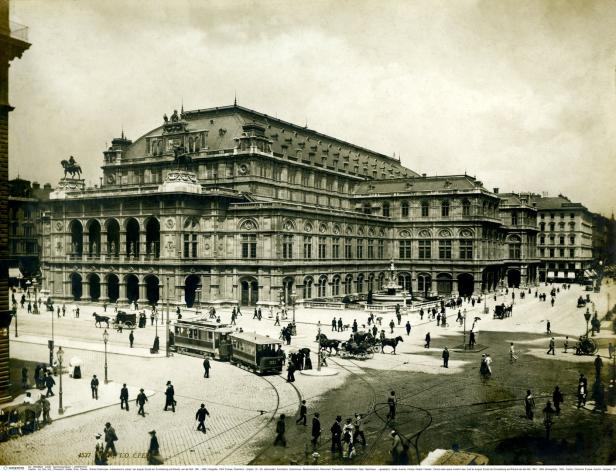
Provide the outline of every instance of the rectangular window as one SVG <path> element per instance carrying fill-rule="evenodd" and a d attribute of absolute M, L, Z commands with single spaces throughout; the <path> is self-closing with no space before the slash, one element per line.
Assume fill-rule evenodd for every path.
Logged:
<path fill-rule="evenodd" d="M 372 239 L 368 239 L 367 254 L 368 259 L 374 259 L 374 240 Z"/>
<path fill-rule="evenodd" d="M 339 237 L 335 237 L 333 238 L 332 247 L 332 258 L 335 259 L 339 259 L 340 257 L 340 239 Z"/>
<path fill-rule="evenodd" d="M 428 202 L 425 202 L 425 201 L 421 203 L 421 216 L 424 217 L 428 217 L 429 215 L 429 206 Z"/>
<path fill-rule="evenodd" d="M 549 256 L 550 258 L 554 258 L 554 250 L 555 249 L 551 248 L 549 250 Z"/>
<path fill-rule="evenodd" d="M 521 254 L 521 248 L 520 244 L 509 244 L 509 258 L 512 259 L 519 259 Z"/>
<path fill-rule="evenodd" d="M 319 236 L 318 254 L 318 258 L 321 259 L 325 259 L 327 258 L 326 249 L 327 245 L 326 244 L 326 237 L 322 236 L 320 238 Z"/>
<path fill-rule="evenodd" d="M 545 245 L 545 236 L 541 236 L 540 239 L 540 243 L 541 245 Z"/>
<path fill-rule="evenodd" d="M 569 250 L 570 254 L 570 257 L 573 258 L 575 257 L 575 249 L 571 249 Z"/>
<path fill-rule="evenodd" d="M 364 241 L 363 239 L 357 239 L 356 244 L 356 251 L 357 259 L 363 259 L 363 255 Z"/>
<path fill-rule="evenodd" d="M 197 234 L 184 234 L 183 238 L 184 242 L 183 253 L 184 258 L 197 258 Z"/>
<path fill-rule="evenodd" d="M 303 258 L 306 259 L 311 259 L 312 257 L 312 236 L 304 236 L 303 243 Z"/>
<path fill-rule="evenodd" d="M 293 236 L 291 235 L 284 235 L 283 238 L 283 249 L 282 258 L 285 259 L 292 259 L 293 257 Z"/>
<path fill-rule="evenodd" d="M 379 259 L 383 259 L 384 257 L 384 241 L 382 240 L 378 240 L 377 251 L 377 258 Z"/>
<path fill-rule="evenodd" d="M 256 234 L 242 234 L 242 258 L 256 259 L 257 250 L 256 249 Z"/>
<path fill-rule="evenodd" d="M 511 223 L 514 227 L 515 226 L 518 224 L 518 216 L 516 212 L 513 212 L 511 216 Z"/>
<path fill-rule="evenodd" d="M 408 217 L 409 215 L 409 207 L 408 203 L 404 202 L 403 202 L 401 206 L 401 213 L 402 217 Z"/>
<path fill-rule="evenodd" d="M 570 245 L 574 245 L 575 243 L 575 236 L 570 236 L 569 241 L 570 241 Z"/>
<path fill-rule="evenodd" d="M 419 240 L 419 253 L 418 255 L 419 259 L 430 259 L 431 257 L 431 241 L 429 240 Z"/>
<path fill-rule="evenodd" d="M 540 252 L 540 257 L 543 257 L 541 258 L 545 257 L 545 250 L 544 248 L 540 248 L 539 254 Z"/>
<path fill-rule="evenodd" d="M 344 255 L 345 259 L 352 259 L 352 243 L 351 239 L 347 238 L 345 240 L 345 246 Z"/>
<path fill-rule="evenodd" d="M 399 258 L 402 259 L 410 259 L 411 257 L 411 241 L 409 240 L 401 240 L 399 243 Z"/>
<path fill-rule="evenodd" d="M 473 256 L 473 241 L 471 240 L 467 240 L 463 239 L 461 240 L 460 241 L 460 259 L 467 260 L 472 260 Z"/>
<path fill-rule="evenodd" d="M 560 257 L 564 257 L 565 255 L 565 249 L 561 249 L 563 248 L 559 249 L 559 255 Z"/>
<path fill-rule="evenodd" d="M 560 236 L 559 239 L 559 244 L 561 245 L 565 245 L 565 238 L 564 236 Z"/>
<path fill-rule="evenodd" d="M 439 258 L 442 259 L 451 259 L 452 257 L 452 241 L 450 240 L 440 240 L 439 243 Z"/>

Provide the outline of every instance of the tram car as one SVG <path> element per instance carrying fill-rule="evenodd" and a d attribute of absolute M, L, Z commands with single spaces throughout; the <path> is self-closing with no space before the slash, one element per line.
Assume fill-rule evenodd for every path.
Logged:
<path fill-rule="evenodd" d="M 279 340 L 254 333 L 234 333 L 230 335 L 231 345 L 231 364 L 242 366 L 259 374 L 272 373 L 280 373 L 284 365 L 284 354 L 281 347 L 283 343 Z"/>
<path fill-rule="evenodd" d="M 230 342 L 229 335 L 235 331 L 226 324 L 220 324 L 203 320 L 178 320 L 174 327 L 174 341 L 173 350 L 180 353 L 197 356 L 201 357 L 207 355 L 219 360 L 226 361 L 230 359 Z"/>

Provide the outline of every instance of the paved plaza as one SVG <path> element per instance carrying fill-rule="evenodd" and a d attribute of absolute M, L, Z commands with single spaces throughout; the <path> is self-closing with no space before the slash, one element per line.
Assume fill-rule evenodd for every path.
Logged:
<path fill-rule="evenodd" d="M 366 414 L 367 450 L 360 450 L 353 464 L 387 464 L 390 441 L 388 432 L 393 426 L 412 436 L 421 430 L 418 450 L 423 457 L 432 449 L 458 447 L 489 455 L 495 464 L 506 455 L 494 445 L 521 435 L 543 434 L 541 417 L 532 422 L 523 418 L 524 390 L 531 387 L 537 399 L 538 417 L 555 384 L 560 384 L 566 396 L 561 422 L 569 427 L 598 420 L 591 406 L 579 410 L 573 406 L 578 371 L 585 371 L 590 382 L 594 376 L 593 357 L 563 353 L 563 340 L 569 335 L 571 346 L 585 330 L 584 310 L 575 307 L 578 296 L 589 294 L 600 316 L 606 313 L 609 298 L 616 300 L 616 286 L 604 284 L 600 293 L 586 293 L 578 284 L 567 290 L 560 289 L 553 308 L 549 301 L 550 286 L 540 285 L 538 293 L 548 293 L 548 302 L 540 302 L 534 295 L 536 288 L 523 299 L 516 293 L 512 317 L 493 320 L 493 305 L 512 302 L 511 293 L 487 297 L 488 314 L 483 313 L 484 303 L 465 303 L 467 332 L 473 324 L 481 351 L 474 353 L 461 351 L 464 327 L 455 322 L 458 309 L 447 309 L 448 327 L 440 327 L 411 308 L 391 335 L 388 325 L 394 313 L 377 314 L 388 337 L 403 336 L 394 356 L 386 350 L 365 361 L 330 357 L 328 367 L 338 373 L 333 376 L 296 375 L 296 383 L 286 383 L 286 372 L 279 376 L 259 376 L 224 362 L 213 361 L 210 379 L 204 379 L 200 358 L 175 354 L 167 359 L 164 354 L 164 331 L 160 324 L 135 330 L 135 348 L 129 348 L 127 329 L 121 333 L 109 328 L 108 358 L 109 384 L 104 383 L 104 358 L 103 329 L 95 327 L 92 312 L 102 312 L 101 306 L 79 304 L 80 318 L 74 318 L 72 305 L 67 304 L 66 316 L 53 319 L 55 343 L 66 351 L 65 360 L 77 357 L 82 361 L 82 380 L 63 376 L 65 415 L 58 416 L 58 385 L 51 399 L 53 423 L 32 434 L 0 443 L 0 455 L 4 464 L 92 464 L 96 433 L 102 432 L 106 421 L 113 425 L 119 438 L 116 445 L 119 455 L 109 460 L 112 465 L 145 465 L 150 430 L 156 429 L 166 465 L 224 464 L 282 464 L 311 462 L 315 458 L 319 464 L 348 464 L 329 452 L 329 428 L 336 415 L 351 417 L 356 411 Z M 12 376 L 17 388 L 22 365 L 28 365 L 31 375 L 36 364 L 48 361 L 47 339 L 51 337 L 51 313 L 29 314 L 20 309 L 18 316 L 18 338 L 11 337 Z M 366 324 L 367 312 L 352 309 L 331 311 L 300 308 L 295 311 L 298 335 L 292 339 L 291 350 L 307 347 L 315 352 L 318 325 L 328 337 L 347 341 L 352 331 L 331 332 L 331 317 L 342 318 L 344 324 Z M 262 321 L 254 320 L 252 309 L 244 308 L 238 322 L 244 331 L 279 337 L 279 327 L 265 314 Z M 323 435 L 318 458 L 307 452 L 310 440 L 310 420 L 317 409 L 321 414 Z M 597 337 L 604 363 L 604 381 L 612 376 L 606 347 L 613 337 L 606 321 Z M 394 387 L 400 402 L 400 416 L 397 423 L 384 421 L 387 392 Z M 287 414 L 287 448 L 272 447 L 276 420 L 281 413 Z M 163 412 L 165 381 L 172 380 L 178 403 L 176 412 Z M 482 352 L 492 355 L 494 374 L 487 383 L 480 380 L 478 369 Z M 202 401 L 209 410 L 206 435 L 196 431 L 195 413 Z M 139 387 L 147 391 L 146 418 L 138 416 L 134 401 Z M 294 425 L 301 399 L 306 399 L 309 413 L 308 427 Z M 130 390 L 130 412 L 120 410 L 119 391 L 123 382 Z M 94 373 L 101 379 L 98 402 L 91 398 L 88 382 Z M 556 355 L 546 355 L 550 336 L 545 332 L 548 319 L 556 342 Z M 149 349 L 157 332 L 161 338 L 162 354 L 150 355 Z M 517 364 L 509 365 L 508 344 L 514 341 L 519 357 Z M 452 351 L 448 369 L 442 368 L 441 351 L 446 345 Z M 432 337 L 431 349 L 424 348 L 424 337 L 428 331 Z M 220 311 L 222 322 L 230 322 L 230 310 Z M 600 423 L 613 424 L 612 409 Z M 408 337 L 404 325 L 408 319 L 413 327 Z M 22 401 L 24 391 L 19 391 L 14 403 Z M 491 423 L 500 430 L 496 441 Z M 185 319 L 195 314 L 184 310 Z"/>

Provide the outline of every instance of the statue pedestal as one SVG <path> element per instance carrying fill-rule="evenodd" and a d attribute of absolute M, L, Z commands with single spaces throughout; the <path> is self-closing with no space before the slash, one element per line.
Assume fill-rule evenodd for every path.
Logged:
<path fill-rule="evenodd" d="M 185 170 L 178 170 L 170 170 L 166 177 L 165 182 L 159 185 L 158 192 L 178 192 L 197 193 L 201 193 L 201 186 L 195 173 Z"/>
<path fill-rule="evenodd" d="M 55 190 L 50 193 L 50 199 L 65 199 L 68 192 L 76 192 L 85 190 L 85 179 L 80 179 L 62 178 L 59 182 Z"/>

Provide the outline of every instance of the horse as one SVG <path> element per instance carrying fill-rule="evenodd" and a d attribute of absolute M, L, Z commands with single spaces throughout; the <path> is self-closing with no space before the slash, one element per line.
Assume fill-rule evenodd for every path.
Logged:
<path fill-rule="evenodd" d="M 95 326 L 102 327 L 101 323 L 103 322 L 106 323 L 106 326 L 109 327 L 109 322 L 110 318 L 106 316 L 100 316 L 96 314 L 92 314 L 93 317 L 95 317 Z"/>
<path fill-rule="evenodd" d="M 395 337 L 397 338 L 384 338 L 381 343 L 381 353 L 384 353 L 383 348 L 384 350 L 384 346 L 390 346 L 394 349 L 392 354 L 396 354 L 396 349 L 397 345 L 399 342 L 403 342 L 403 338 L 400 336 Z"/>
<path fill-rule="evenodd" d="M 330 356 L 333 348 L 338 355 L 339 346 L 341 341 L 333 339 L 329 340 L 325 334 L 320 334 L 320 338 L 318 335 L 314 341 L 319 341 L 320 348 L 321 350 L 328 349 Z"/>
<path fill-rule="evenodd" d="M 61 160 L 61 164 L 64 170 L 64 175 L 66 179 L 67 173 L 70 173 L 72 178 L 76 173 L 79 179 L 82 172 L 82 170 L 80 166 L 76 164 L 71 164 L 69 161 L 65 160 Z"/>

